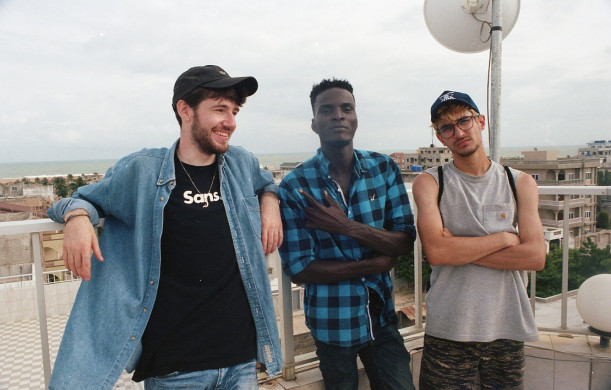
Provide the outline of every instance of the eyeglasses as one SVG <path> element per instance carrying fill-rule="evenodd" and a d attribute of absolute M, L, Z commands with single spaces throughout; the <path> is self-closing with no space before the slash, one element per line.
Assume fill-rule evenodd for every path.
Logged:
<path fill-rule="evenodd" d="M 470 130 L 473 126 L 473 120 L 481 115 L 472 115 L 470 116 L 465 116 L 460 118 L 456 121 L 452 123 L 443 126 L 437 129 L 438 135 L 439 133 L 442 138 L 446 139 L 450 138 L 454 135 L 455 131 L 455 126 L 458 126 L 461 130 L 466 131 Z"/>

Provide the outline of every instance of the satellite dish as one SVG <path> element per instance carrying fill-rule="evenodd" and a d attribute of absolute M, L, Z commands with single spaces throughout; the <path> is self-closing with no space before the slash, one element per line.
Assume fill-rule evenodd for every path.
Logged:
<path fill-rule="evenodd" d="M 490 49 L 490 41 L 492 21 L 492 1 L 502 1 L 502 27 L 503 39 L 507 36 L 516 23 L 519 12 L 520 0 L 425 0 L 424 7 L 424 16 L 427 27 L 432 36 L 443 46 L 454 51 L 466 53 L 474 53 Z"/>

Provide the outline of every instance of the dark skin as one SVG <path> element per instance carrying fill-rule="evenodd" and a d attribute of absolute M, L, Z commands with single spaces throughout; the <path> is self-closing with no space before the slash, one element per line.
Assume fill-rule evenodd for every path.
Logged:
<path fill-rule="evenodd" d="M 346 235 L 358 240 L 361 244 L 374 250 L 379 255 L 373 258 L 356 261 L 339 261 L 335 260 L 313 261 L 300 273 L 292 277 L 292 281 L 298 283 L 331 283 L 377 273 L 389 272 L 396 264 L 398 255 L 410 253 L 413 248 L 413 242 L 407 233 L 380 229 L 349 219 L 336 201 L 325 191 L 324 205 L 304 191 L 299 191 L 305 197 L 311 207 L 305 209 L 307 228 L 322 230 L 334 234 Z M 345 197 L 349 195 L 350 183 L 354 162 L 353 136 L 356 129 L 356 114 L 354 110 L 354 98 L 350 92 L 336 87 L 321 93 L 316 99 L 312 129 L 320 136 L 322 152 L 330 163 L 330 172 L 333 179 L 339 185 Z M 346 124 L 345 131 L 336 127 Z"/>

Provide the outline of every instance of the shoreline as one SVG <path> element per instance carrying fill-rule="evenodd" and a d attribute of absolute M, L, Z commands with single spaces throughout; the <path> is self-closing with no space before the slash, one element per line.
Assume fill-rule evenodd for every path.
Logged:
<path fill-rule="evenodd" d="M 45 178 L 52 179 L 56 177 L 66 177 L 70 174 L 76 177 L 83 175 L 105 174 L 108 169 L 119 160 L 113 159 L 99 159 L 97 160 L 51 161 L 39 162 L 12 162 L 0 164 L 0 183 L 12 183 L 26 179 L 32 181 L 37 178 Z M 261 166 L 278 169 L 283 162 L 302 162 L 315 155 L 316 149 L 309 152 L 283 153 L 267 153 L 255 154 Z M 535 149 L 542 150 L 558 150 L 558 156 L 562 158 L 568 155 L 576 155 L 580 147 L 585 145 L 557 145 L 552 147 L 543 146 L 539 147 L 527 146 L 520 147 L 510 146 L 501 148 L 501 158 L 521 157 L 521 152 Z M 415 150 L 400 148 L 393 151 L 385 150 L 378 150 L 382 153 L 389 154 L 396 152 L 401 153 L 415 153 Z M 356 149 L 363 149 L 356 145 Z"/>
<path fill-rule="evenodd" d="M 48 186 L 49 185 L 54 185 L 50 182 L 54 179 L 58 177 L 62 177 L 65 179 L 67 179 L 69 175 L 72 175 L 74 178 L 79 177 L 89 178 L 97 176 L 101 179 L 106 174 L 94 173 L 84 173 L 84 174 L 55 174 L 43 175 L 25 176 L 13 178 L 0 178 L 0 185 L 8 185 L 12 184 L 16 182 L 21 182 L 23 178 L 30 180 L 31 183 L 37 178 L 41 180 L 46 178 L 49 182 Z"/>

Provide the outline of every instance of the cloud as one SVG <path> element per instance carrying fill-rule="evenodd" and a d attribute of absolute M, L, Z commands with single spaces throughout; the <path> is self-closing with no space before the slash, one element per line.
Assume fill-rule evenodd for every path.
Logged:
<path fill-rule="evenodd" d="M 238 128 L 232 141 L 257 153 L 308 152 L 318 147 L 318 140 L 310 129 L 311 112 L 308 97 L 312 85 L 326 77 L 348 78 L 355 87 L 359 127 L 355 141 L 357 147 L 385 151 L 414 149 L 431 143 L 428 116 L 430 104 L 445 88 L 469 92 L 481 108 L 486 106 L 487 53 L 461 54 L 445 49 L 432 38 L 425 26 L 421 2 L 390 1 L 313 1 L 297 3 L 273 0 L 206 3 L 186 0 L 141 2 L 112 0 L 96 3 L 68 0 L 60 2 L 6 1 L 0 3 L 0 155 L 0 161 L 33 161 L 119 157 L 144 147 L 168 146 L 179 134 L 170 104 L 172 86 L 177 76 L 191 66 L 211 63 L 223 66 L 232 75 L 255 75 L 261 87 L 238 115 Z M 528 145 L 582 144 L 609 135 L 608 94 L 611 78 L 611 42 L 606 38 L 611 5 L 607 0 L 593 0 L 588 2 L 523 0 L 517 25 L 503 43 L 501 146 Z"/>

